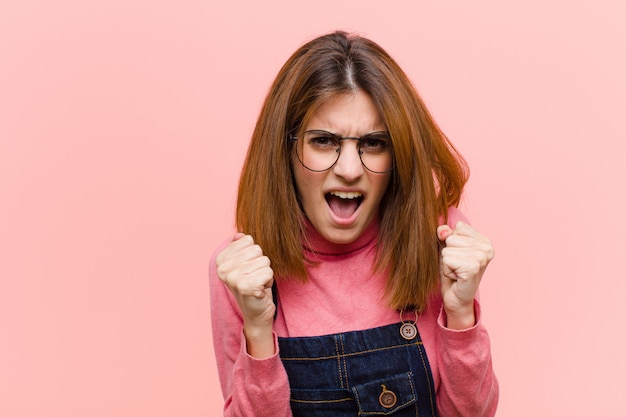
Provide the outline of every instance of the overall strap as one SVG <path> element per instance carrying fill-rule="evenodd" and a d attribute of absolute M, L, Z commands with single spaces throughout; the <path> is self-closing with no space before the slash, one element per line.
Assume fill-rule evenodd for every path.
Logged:
<path fill-rule="evenodd" d="M 272 286 L 272 298 L 274 303 L 276 307 L 274 316 L 274 320 L 276 320 L 278 311 L 278 291 L 277 286 L 275 281 Z"/>

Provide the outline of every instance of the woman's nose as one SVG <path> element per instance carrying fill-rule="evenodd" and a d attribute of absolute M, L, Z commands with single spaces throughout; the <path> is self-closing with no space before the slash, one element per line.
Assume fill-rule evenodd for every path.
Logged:
<path fill-rule="evenodd" d="M 339 157 L 336 163 L 333 167 L 333 172 L 337 175 L 345 179 L 346 181 L 351 182 L 359 178 L 363 174 L 364 170 L 359 153 L 359 142 L 355 140 L 344 140 L 341 148 Z"/>

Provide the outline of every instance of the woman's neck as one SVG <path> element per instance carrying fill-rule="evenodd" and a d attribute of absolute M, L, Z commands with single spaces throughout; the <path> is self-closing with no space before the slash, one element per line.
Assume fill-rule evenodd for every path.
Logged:
<path fill-rule="evenodd" d="M 352 242 L 344 244 L 334 243 L 327 240 L 321 235 L 309 221 L 305 219 L 305 233 L 303 245 L 305 250 L 316 255 L 345 255 L 359 250 L 367 246 L 371 243 L 378 237 L 379 227 L 377 219 L 373 220 L 356 240 Z"/>

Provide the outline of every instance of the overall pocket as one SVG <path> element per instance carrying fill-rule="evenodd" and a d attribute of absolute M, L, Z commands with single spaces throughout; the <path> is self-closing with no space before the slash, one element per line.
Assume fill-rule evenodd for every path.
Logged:
<path fill-rule="evenodd" d="M 411 406 L 415 406 L 417 399 L 417 394 L 411 371 L 405 373 L 357 385 L 352 388 L 356 399 L 359 415 L 366 416 L 372 416 L 395 415 L 399 411 Z"/>

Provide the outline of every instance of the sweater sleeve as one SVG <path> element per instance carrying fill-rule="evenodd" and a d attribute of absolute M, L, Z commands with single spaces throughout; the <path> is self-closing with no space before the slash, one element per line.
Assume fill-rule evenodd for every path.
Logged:
<path fill-rule="evenodd" d="M 474 305 L 476 323 L 474 327 L 460 331 L 452 330 L 446 327 L 447 320 L 442 301 L 439 296 L 436 304 L 440 305 L 436 332 L 437 360 L 440 376 L 440 385 L 437 392 L 437 404 L 441 416 L 459 416 L 486 417 L 495 415 L 499 397 L 499 385 L 493 370 L 489 336 L 486 329 L 481 322 L 481 312 L 478 293 Z M 448 213 L 448 225 L 453 228 L 458 220 L 469 224 L 467 217 L 457 208 L 451 207 Z"/>
<path fill-rule="evenodd" d="M 479 302 L 475 300 L 475 312 L 477 323 L 474 327 L 459 331 L 452 330 L 445 327 L 446 322 L 445 311 L 442 305 L 438 319 L 437 344 L 437 358 L 441 381 L 437 394 L 437 404 L 440 415 L 452 417 L 456 416 L 489 417 L 495 415 L 499 394 L 499 386 L 493 370 L 489 338 L 486 330 L 480 321 L 481 314 Z"/>
<path fill-rule="evenodd" d="M 278 355 L 278 346 L 276 334 L 273 335 L 277 353 L 268 358 L 262 359 L 253 358 L 247 353 L 245 337 L 243 333 L 243 318 L 233 296 L 217 275 L 216 256 L 228 243 L 224 243 L 216 250 L 211 259 L 209 267 L 210 305 L 211 314 L 212 336 L 220 383 L 224 399 L 224 417 L 243 417 L 247 416 L 264 417 L 288 417 L 292 416 L 289 402 L 290 392 L 287 374 Z"/>

